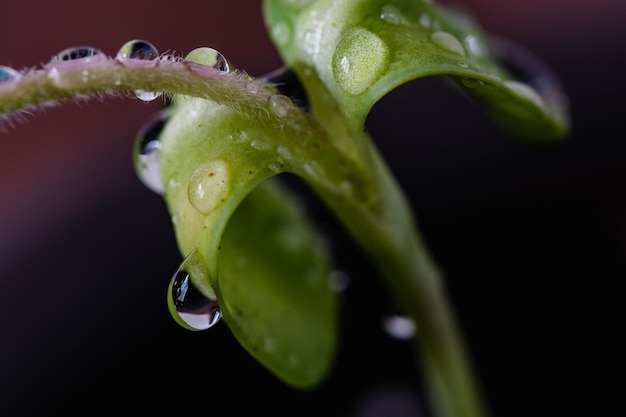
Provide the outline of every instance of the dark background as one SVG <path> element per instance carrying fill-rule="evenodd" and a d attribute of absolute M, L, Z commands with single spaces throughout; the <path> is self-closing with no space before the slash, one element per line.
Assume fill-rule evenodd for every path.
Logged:
<path fill-rule="evenodd" d="M 390 307 L 385 292 L 367 260 L 320 207 L 313 205 L 334 243 L 338 266 L 352 278 L 343 298 L 343 345 L 329 382 L 311 393 L 296 392 L 282 385 L 244 352 L 222 322 L 207 332 L 190 332 L 178 327 L 170 317 L 165 300 L 167 284 L 181 260 L 163 201 L 141 185 L 132 168 L 131 149 L 136 132 L 160 104 L 115 99 L 61 106 L 16 123 L 0 133 L 0 416 L 64 415 L 171 412 L 177 415 L 258 412 L 280 415 L 415 416 L 414 405 L 376 415 L 376 401 L 393 397 L 393 408 L 419 399 L 419 369 L 414 366 L 407 343 L 387 337 L 379 323 Z M 626 58 L 626 7 L 621 0 L 461 1 L 485 29 L 526 46 L 552 66 L 570 95 L 573 126 L 571 137 L 559 146 L 537 147 L 510 138 L 479 109 L 436 78 L 413 81 L 376 104 L 367 126 L 413 204 L 423 235 L 441 267 L 494 416 L 587 414 L 598 415 L 610 413 L 619 383 L 617 336 L 622 329 L 619 284 L 626 274 L 626 144 L 623 131 Z M 161 50 L 184 54 L 199 46 L 213 46 L 254 77 L 282 65 L 264 30 L 257 2 L 74 2 L 64 1 L 3 1 L 0 5 L 0 64 L 19 69 L 38 66 L 69 45 L 92 45 L 112 56 L 129 39 L 146 38 Z"/>

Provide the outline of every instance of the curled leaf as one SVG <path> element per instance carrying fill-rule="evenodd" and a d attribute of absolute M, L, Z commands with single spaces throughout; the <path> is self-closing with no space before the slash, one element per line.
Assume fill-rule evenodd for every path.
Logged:
<path fill-rule="evenodd" d="M 527 79 L 518 79 L 499 62 L 486 37 L 466 16 L 441 8 L 429 1 L 387 0 L 359 1 L 316 0 L 307 2 L 294 2 L 283 0 L 267 0 L 264 5 L 266 23 L 273 40 L 286 63 L 296 71 L 311 95 L 312 111 L 323 114 L 331 96 L 345 118 L 349 120 L 354 129 L 361 128 L 372 106 L 382 97 L 397 86 L 420 77 L 439 75 L 450 77 L 463 91 L 485 106 L 497 121 L 517 136 L 534 139 L 553 139 L 562 137 L 568 129 L 567 100 L 556 84 L 548 88 L 537 89 L 537 83 L 529 84 Z M 316 86 L 320 84 L 325 87 L 321 94 Z M 544 77 L 540 73 L 533 78 Z M 538 66 L 529 66 L 530 71 Z"/>

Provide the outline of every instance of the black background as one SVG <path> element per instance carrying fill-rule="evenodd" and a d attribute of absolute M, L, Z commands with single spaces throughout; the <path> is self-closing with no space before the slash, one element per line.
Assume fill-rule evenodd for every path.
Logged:
<path fill-rule="evenodd" d="M 418 414 L 410 407 L 401 408 L 402 400 L 419 401 L 419 368 L 413 364 L 408 343 L 388 338 L 379 323 L 391 307 L 384 290 L 368 261 L 315 201 L 310 206 L 334 243 L 338 266 L 352 278 L 343 298 L 343 340 L 337 363 L 326 385 L 307 394 L 284 387 L 242 350 L 223 322 L 206 332 L 189 332 L 175 325 L 164 303 L 168 282 L 181 260 L 163 201 L 140 184 L 130 163 L 133 136 L 160 104 L 115 99 L 62 106 L 11 124 L 0 135 L 0 416 L 69 415 L 169 412 L 177 415 L 256 412 L 277 415 L 405 416 Z M 424 237 L 442 270 L 494 416 L 530 415 L 607 414 L 619 384 L 617 337 L 621 329 L 620 282 L 626 274 L 626 144 L 623 131 L 626 58 L 625 6 L 619 1 L 508 1 L 473 0 L 462 3 L 487 30 L 523 44 L 551 65 L 569 93 L 573 121 L 571 137 L 557 146 L 535 146 L 510 138 L 478 108 L 437 79 L 415 80 L 390 94 L 374 107 L 367 127 L 411 200 Z M 257 2 L 176 2 L 90 3 L 22 1 L 0 4 L 0 64 L 20 69 L 38 65 L 69 45 L 92 45 L 112 56 L 127 39 L 146 38 L 163 51 L 185 53 L 198 46 L 213 46 L 251 75 L 262 75 L 280 66 L 280 60 L 266 36 Z M 386 396 L 395 400 L 381 415 L 369 402 Z"/>

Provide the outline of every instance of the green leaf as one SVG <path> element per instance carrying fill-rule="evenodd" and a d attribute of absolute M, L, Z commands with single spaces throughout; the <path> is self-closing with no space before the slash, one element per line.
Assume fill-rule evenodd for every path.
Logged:
<path fill-rule="evenodd" d="M 176 96 L 175 103 L 168 111 L 169 119 L 159 137 L 161 175 L 165 191 L 164 197 L 172 218 L 181 255 L 195 254 L 194 268 L 189 271 L 194 286 L 208 297 L 217 298 L 223 319 L 244 348 L 273 373 L 291 386 L 305 389 L 314 387 L 324 379 L 333 362 L 337 346 L 337 319 L 336 296 L 330 285 L 331 260 L 323 239 L 309 219 L 305 209 L 295 196 L 273 178 L 284 172 L 296 172 L 323 187 L 336 188 L 334 177 L 343 178 L 342 170 L 351 165 L 340 163 L 338 153 L 324 145 L 324 135 L 315 138 L 316 147 L 306 144 L 313 139 L 297 133 L 301 127 L 296 116 L 286 124 L 281 115 L 295 106 L 282 95 L 268 101 L 264 110 L 257 107 L 249 110 L 244 102 L 239 110 L 207 100 Z M 315 168 L 303 168 L 314 159 L 321 161 Z M 275 110 L 277 99 L 286 107 Z M 264 116 L 251 118 L 248 112 Z"/>
<path fill-rule="evenodd" d="M 311 1 L 267 0 L 264 4 L 265 21 L 270 34 L 286 64 L 297 72 L 309 94 L 313 112 L 328 117 L 326 108 L 337 108 L 355 130 L 361 128 L 370 109 L 380 98 L 399 85 L 420 77 L 439 75 L 450 77 L 463 91 L 484 105 L 498 122 L 515 135 L 533 139 L 560 139 L 568 130 L 567 102 L 556 86 L 538 89 L 512 77 L 493 54 L 484 34 L 464 15 L 441 8 L 429 1 L 411 0 L 315 0 Z"/>
<path fill-rule="evenodd" d="M 320 237 L 307 219 L 305 210 L 295 198 L 272 179 L 256 188 L 242 203 L 231 219 L 224 234 L 218 258 L 218 297 L 224 318 L 239 341 L 252 355 L 291 385 L 306 388 L 316 385 L 326 376 L 334 359 L 337 341 L 337 319 L 336 296 L 330 289 L 330 263 L 324 240 Z"/>

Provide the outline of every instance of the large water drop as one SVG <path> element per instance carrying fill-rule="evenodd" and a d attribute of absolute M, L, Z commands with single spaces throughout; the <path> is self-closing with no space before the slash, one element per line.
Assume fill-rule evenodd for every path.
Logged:
<path fill-rule="evenodd" d="M 221 319 L 221 312 L 216 298 L 208 297 L 201 293 L 194 285 L 190 273 L 193 268 L 193 262 L 197 262 L 195 252 L 185 259 L 173 276 L 169 286 L 168 301 L 173 308 L 173 312 L 182 323 L 191 330 L 205 330 L 216 324 Z"/>
<path fill-rule="evenodd" d="M 381 38 L 367 29 L 360 27 L 356 27 L 347 31 L 338 42 L 332 61 L 333 75 L 338 85 L 349 94 L 356 95 L 363 93 L 382 76 L 389 64 L 389 47 Z"/>
<path fill-rule="evenodd" d="M 190 203 L 196 210 L 202 214 L 207 215 L 220 206 L 226 201 L 230 190 L 230 174 L 229 166 L 225 161 L 219 160 L 214 160 L 205 163 L 199 166 L 192 175 L 188 185 L 188 198 Z"/>
<path fill-rule="evenodd" d="M 168 119 L 168 115 L 167 110 L 160 112 L 151 120 L 141 128 L 135 140 L 134 157 L 135 169 L 138 176 L 145 186 L 157 194 L 163 194 L 164 188 L 160 172 L 160 145 L 159 136 Z"/>
<path fill-rule="evenodd" d="M 127 42 L 121 47 L 116 56 L 116 59 L 123 61 L 130 59 L 135 59 L 149 61 L 156 61 L 159 57 L 159 53 L 157 49 L 154 45 L 147 41 L 139 39 L 135 39 Z M 148 102 L 152 101 L 161 96 L 161 92 L 148 91 L 142 90 L 136 90 L 135 94 L 140 100 Z"/>

